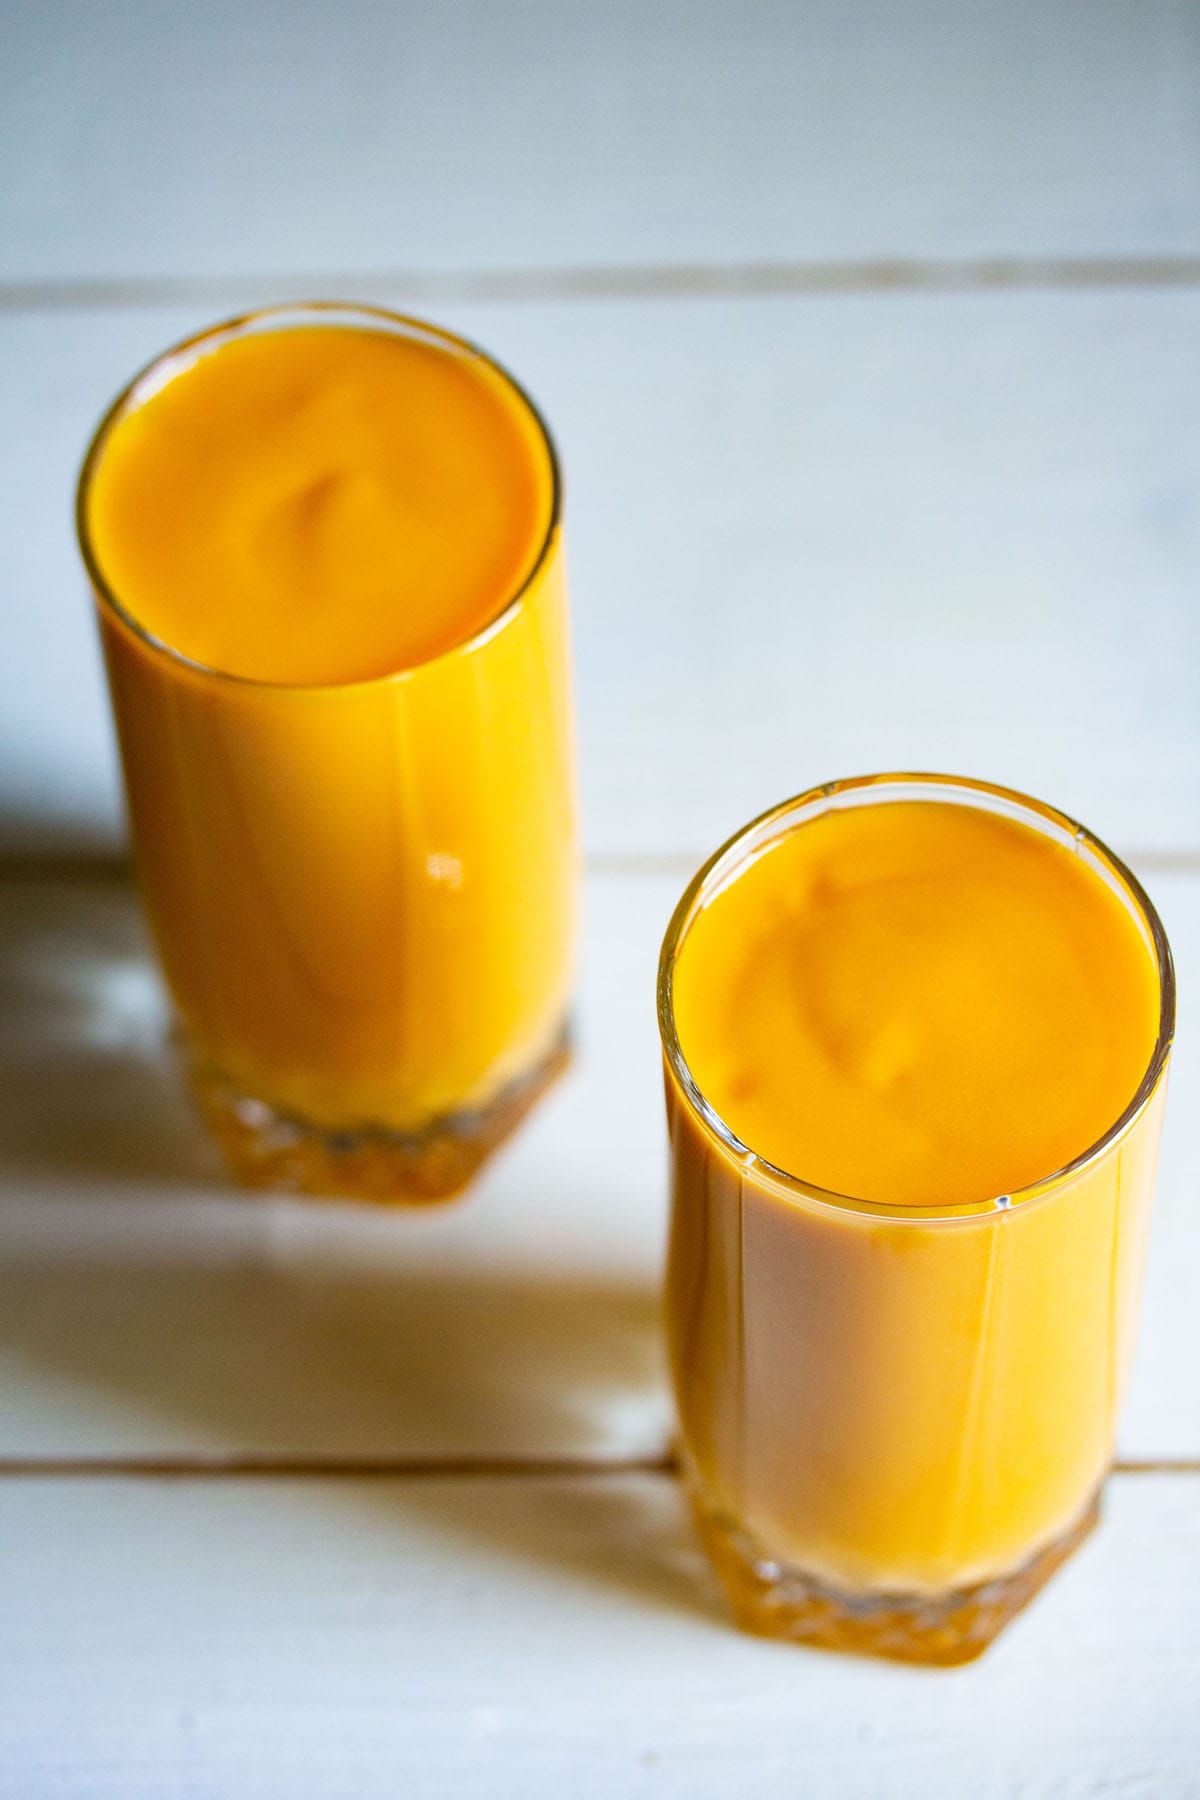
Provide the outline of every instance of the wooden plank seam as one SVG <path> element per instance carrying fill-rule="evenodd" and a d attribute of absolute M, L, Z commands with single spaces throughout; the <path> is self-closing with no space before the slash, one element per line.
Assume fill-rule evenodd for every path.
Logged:
<path fill-rule="evenodd" d="M 224 1480 L 257 1479 L 351 1480 L 510 1479 L 619 1478 L 637 1474 L 678 1479 L 679 1463 L 672 1453 L 658 1455 L 614 1457 L 375 1456 L 280 1456 L 241 1454 L 202 1456 L 98 1456 L 0 1457 L 0 1480 L 38 1478 L 95 1479 L 124 1478 Z M 1115 1460 L 1111 1472 L 1113 1476 L 1160 1475 L 1200 1476 L 1200 1458 L 1164 1459 L 1144 1458 Z"/>
<path fill-rule="evenodd" d="M 741 298 L 771 295 L 839 295 L 869 293 L 936 293 L 940 294 L 1188 288 L 1200 285 L 1200 257 L 1184 254 L 1078 257 L 867 258 L 808 261 L 795 259 L 484 269 L 440 273 L 404 268 L 259 274 L 239 273 L 212 277 L 70 278 L 0 281 L 0 312 L 80 310 L 90 308 L 151 308 L 203 301 L 239 304 L 248 292 L 271 293 L 278 297 L 345 292 L 364 298 L 402 293 L 432 302 Z"/>

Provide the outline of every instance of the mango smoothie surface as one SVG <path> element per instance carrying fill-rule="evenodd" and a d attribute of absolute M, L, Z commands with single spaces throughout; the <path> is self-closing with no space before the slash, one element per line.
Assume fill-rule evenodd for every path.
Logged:
<path fill-rule="evenodd" d="M 1004 1196 L 1054 1174 L 1100 1139 L 1132 1101 L 1149 1064 L 1159 1025 L 1159 983 L 1146 943 L 1123 900 L 1066 846 L 994 812 L 916 799 L 830 812 L 770 845 L 710 900 L 689 926 L 674 972 L 674 1007 L 681 1049 L 702 1093 L 738 1139 L 774 1166 L 827 1191 L 892 1205 L 953 1206 Z"/>
<path fill-rule="evenodd" d="M 207 668 L 263 682 L 314 685 L 361 682 L 407 670 L 465 641 L 488 625 L 535 568 L 554 508 L 554 474 L 541 426 L 521 393 L 485 359 L 410 335 L 309 325 L 231 337 L 195 357 L 122 419 L 93 475 L 88 501 L 88 527 L 99 567 L 128 614 L 153 637 Z"/>

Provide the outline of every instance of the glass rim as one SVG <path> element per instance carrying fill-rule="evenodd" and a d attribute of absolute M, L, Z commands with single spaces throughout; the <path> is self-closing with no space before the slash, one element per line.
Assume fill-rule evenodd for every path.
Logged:
<path fill-rule="evenodd" d="M 419 317 L 376 305 L 342 300 L 307 300 L 252 307 L 185 336 L 151 358 L 129 379 L 103 413 L 85 451 L 76 484 L 74 514 L 77 543 L 98 607 L 156 654 L 192 675 L 252 690 L 269 690 L 282 694 L 334 694 L 407 681 L 438 664 L 477 650 L 516 616 L 549 561 L 562 521 L 563 485 L 560 460 L 550 428 L 535 401 L 507 367 L 468 338 Z M 321 682 L 283 682 L 238 674 L 194 658 L 149 630 L 120 599 L 100 564 L 88 518 L 88 504 L 93 480 L 116 426 L 208 348 L 257 331 L 285 330 L 307 322 L 335 329 L 342 323 L 386 335 L 418 337 L 488 367 L 513 392 L 531 417 L 548 463 L 551 490 L 545 525 L 529 568 L 482 626 L 434 655 L 388 673 L 347 681 Z"/>
<path fill-rule="evenodd" d="M 687 886 L 672 915 L 661 946 L 657 982 L 657 1016 L 664 1057 L 684 1099 L 704 1130 L 748 1172 L 752 1171 L 785 1197 L 840 1214 L 850 1213 L 923 1225 L 989 1216 L 1000 1218 L 1050 1197 L 1103 1157 L 1127 1134 L 1157 1092 L 1169 1060 L 1175 1030 L 1176 988 L 1171 947 L 1156 909 L 1136 875 L 1095 834 L 1058 809 L 1014 789 L 973 778 L 926 772 L 888 772 L 828 781 L 774 805 L 733 833 L 702 865 Z M 1148 1064 L 1132 1099 L 1102 1135 L 1058 1169 L 1005 1195 L 953 1205 L 908 1206 L 839 1193 L 775 1165 L 740 1139 L 703 1094 L 684 1057 L 674 1018 L 672 973 L 687 932 L 696 915 L 760 853 L 788 833 L 837 808 L 839 796 L 855 796 L 841 805 L 885 804 L 921 796 L 949 804 L 973 805 L 1023 822 L 1078 854 L 1086 853 L 1095 872 L 1121 891 L 1143 934 L 1156 965 L 1159 991 L 1159 1026 Z M 883 789 L 918 790 L 884 795 Z"/>

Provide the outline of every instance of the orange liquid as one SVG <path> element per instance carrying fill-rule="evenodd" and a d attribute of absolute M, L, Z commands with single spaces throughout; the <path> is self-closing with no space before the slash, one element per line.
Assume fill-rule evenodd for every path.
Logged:
<path fill-rule="evenodd" d="M 685 1443 L 707 1509 L 738 1522 L 767 1555 L 845 1591 L 948 1591 L 1012 1569 L 1079 1519 L 1105 1471 L 1130 1350 L 1163 1090 L 1110 1151 L 1040 1197 L 999 1212 L 989 1205 L 935 1223 L 812 1201 L 774 1181 L 763 1160 L 820 1189 L 898 1208 L 970 1209 L 1046 1179 L 1098 1141 L 1129 1105 L 1151 1060 L 1160 1016 L 1156 962 L 1127 906 L 1081 858 L 1029 827 L 970 806 L 898 801 L 833 811 L 779 838 L 712 897 L 688 928 L 674 966 L 674 1013 L 683 1055 L 706 1100 L 761 1161 L 745 1162 L 702 1125 L 667 1070 L 675 1179 L 669 1298 L 673 1366 Z"/>
<path fill-rule="evenodd" d="M 200 1056 L 241 1091 L 316 1126 L 414 1130 L 446 1113 L 481 1106 L 545 1054 L 561 1025 L 572 971 L 576 866 L 564 573 L 549 449 L 529 405 L 491 365 L 451 341 L 366 327 L 305 325 L 234 335 L 195 355 L 110 428 L 88 486 L 85 526 L 104 583 L 136 624 L 180 656 L 150 645 L 110 606 L 100 611 L 142 886 L 167 977 Z"/>
<path fill-rule="evenodd" d="M 126 608 L 148 632 L 200 664 L 258 681 L 300 685 L 347 683 L 388 676 L 439 656 L 484 628 L 534 567 L 552 507 L 552 470 L 536 420 L 500 374 L 480 359 L 381 331 L 309 327 L 237 337 L 198 359 L 123 421 L 108 444 L 91 492 L 90 524 L 98 561 Z"/>

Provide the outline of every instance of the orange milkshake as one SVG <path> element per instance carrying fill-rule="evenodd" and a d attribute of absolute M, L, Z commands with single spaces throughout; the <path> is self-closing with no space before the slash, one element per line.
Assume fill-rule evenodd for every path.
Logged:
<path fill-rule="evenodd" d="M 720 852 L 683 897 L 663 950 L 660 996 L 674 1180 L 668 1299 L 672 1364 L 691 1492 L 703 1533 L 742 1620 L 757 1630 L 921 1660 L 958 1661 L 977 1654 L 1087 1528 L 1109 1459 L 1133 1333 L 1173 1018 L 1173 981 L 1162 927 L 1138 884 L 1100 844 L 1053 810 L 982 784 L 900 776 L 833 785 L 770 813 Z"/>
<path fill-rule="evenodd" d="M 206 1106 L 239 1175 L 254 1182 L 386 1197 L 430 1198 L 457 1190 L 560 1066 L 575 933 L 576 853 L 565 587 L 556 460 L 542 420 L 514 382 L 472 347 L 431 327 L 362 308 L 285 308 L 221 326 L 159 359 L 117 402 L 93 442 L 80 484 L 79 533 L 97 597 L 142 892 Z"/>

